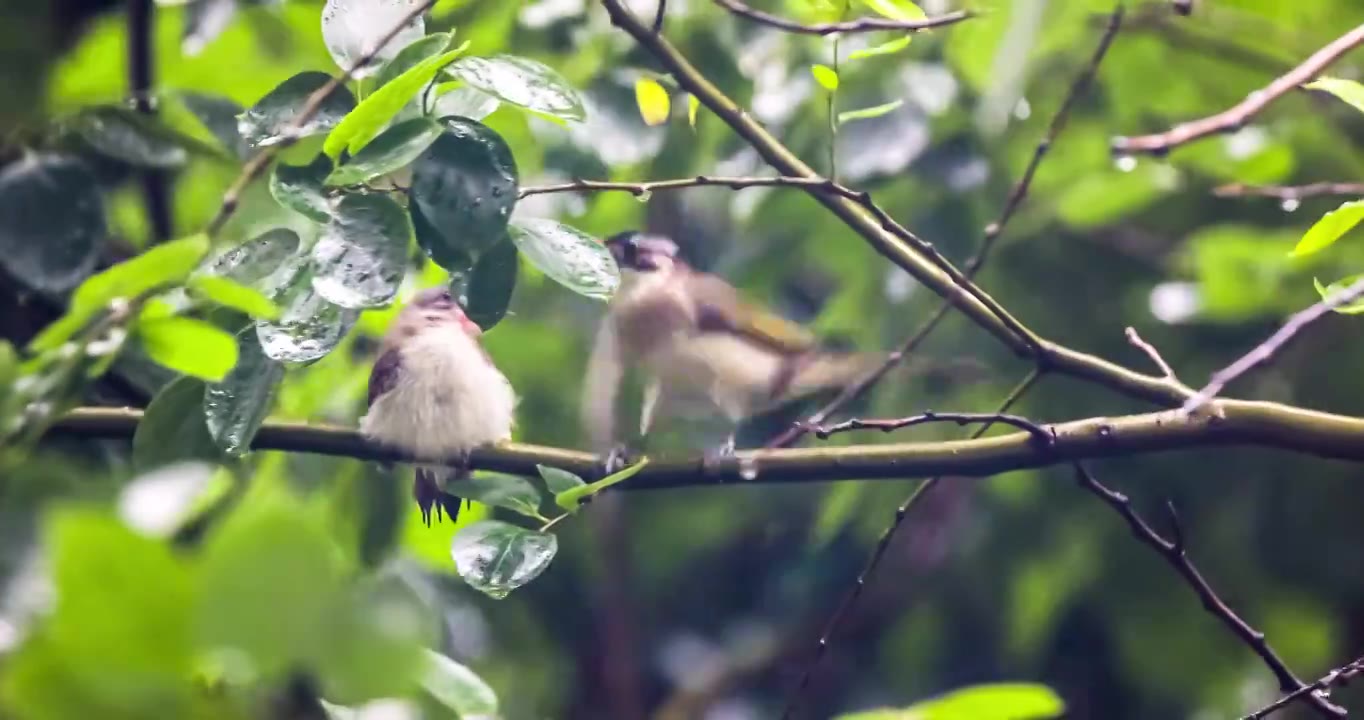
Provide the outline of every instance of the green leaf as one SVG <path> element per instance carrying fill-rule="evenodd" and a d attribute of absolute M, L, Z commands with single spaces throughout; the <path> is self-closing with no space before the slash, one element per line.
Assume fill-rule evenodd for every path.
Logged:
<path fill-rule="evenodd" d="M 397 52 L 392 59 L 385 63 L 374 76 L 372 83 L 373 88 L 377 89 L 398 78 L 421 63 L 446 51 L 454 39 L 452 33 L 438 32 L 424 36 L 412 42 Z"/>
<path fill-rule="evenodd" d="M 632 477 L 649 464 L 647 457 L 633 465 L 595 482 L 579 486 L 574 486 L 555 494 L 555 503 L 561 508 L 569 512 L 573 512 L 577 510 L 583 498 L 600 492 Z"/>
<path fill-rule="evenodd" d="M 907 0 L 860 0 L 864 4 L 874 12 L 886 18 L 899 21 L 910 22 L 927 19 L 925 12 L 915 4 Z"/>
<path fill-rule="evenodd" d="M 580 122 L 585 119 L 586 114 L 581 96 L 554 70 L 538 62 L 522 57 L 507 55 L 489 57 L 468 57 L 453 63 L 445 72 L 477 89 L 490 94 L 507 103 L 563 119 Z"/>
<path fill-rule="evenodd" d="M 143 472 L 174 462 L 185 460 L 204 460 L 216 462 L 222 457 L 205 423 L 203 408 L 205 385 L 203 381 L 190 377 L 180 377 L 165 387 L 152 399 L 135 431 L 132 444 L 132 456 L 134 467 Z"/>
<path fill-rule="evenodd" d="M 1314 277 L 1313 282 L 1315 288 L 1323 300 L 1336 293 L 1364 279 L 1364 274 L 1357 274 L 1334 282 L 1324 287 L 1319 280 Z M 1348 315 L 1364 313 L 1364 298 L 1336 308 L 1335 312 Z"/>
<path fill-rule="evenodd" d="M 475 257 L 504 238 L 512 208 L 517 201 L 518 171 L 510 148 L 499 135 L 483 124 L 463 118 L 448 118 L 443 121 L 447 130 L 413 163 L 412 203 L 426 222 L 438 232 L 433 234 L 418 233 L 418 240 L 431 258 L 440 264 L 458 257 Z M 467 268 L 441 265 L 450 271 Z"/>
<path fill-rule="evenodd" d="M 898 99 L 891 102 L 876 106 L 855 110 L 842 112 L 837 115 L 837 120 L 840 125 L 846 122 L 855 120 L 876 118 L 884 115 L 900 107 L 904 103 L 903 99 Z"/>
<path fill-rule="evenodd" d="M 907 48 L 911 43 L 913 36 L 906 33 L 903 37 L 863 49 L 853 51 L 848 55 L 847 60 L 858 60 L 878 56 L 895 54 Z"/>
<path fill-rule="evenodd" d="M 447 488 L 447 492 L 458 497 L 464 498 L 492 506 L 504 508 L 532 518 L 538 518 L 541 498 L 539 490 L 527 480 L 516 476 L 497 474 L 487 474 L 464 479 L 450 483 Z"/>
<path fill-rule="evenodd" d="M 577 475 L 568 471 L 543 465 L 536 465 L 539 474 L 545 482 L 549 492 L 556 495 L 586 485 L 585 481 Z"/>
<path fill-rule="evenodd" d="M 658 82 L 650 78 L 642 77 L 635 82 L 635 94 L 637 106 L 646 125 L 655 126 L 665 123 L 668 119 L 671 107 L 669 93 Z"/>
<path fill-rule="evenodd" d="M 531 581 L 545 570 L 557 551 L 557 539 L 553 535 L 529 530 L 498 521 L 488 520 L 467 526 L 456 535 L 452 543 L 451 552 L 460 576 L 472 587 L 496 599 L 503 599 L 512 591 Z"/>
<path fill-rule="evenodd" d="M 308 71 L 294 75 L 269 92 L 239 117 L 238 132 L 251 148 L 258 149 L 280 143 L 287 132 L 297 138 L 325 134 L 335 127 L 356 107 L 354 97 L 344 86 L 339 86 L 328 95 L 315 114 L 297 130 L 289 130 L 296 116 L 313 93 L 318 91 L 331 81 L 331 76 L 318 71 Z"/>
<path fill-rule="evenodd" d="M 346 703 L 358 703 L 385 698 L 408 696 L 419 688 L 419 676 L 425 664 L 424 647 L 436 638 L 438 629 L 431 620 L 436 617 L 435 608 L 427 607 L 411 588 L 398 577 L 382 576 L 361 582 L 347 591 L 326 626 L 322 655 L 312 662 L 321 680 L 322 695 Z"/>
<path fill-rule="evenodd" d="M 467 667 L 442 654 L 428 650 L 426 654 L 427 662 L 420 680 L 422 688 L 430 697 L 462 718 L 495 717 L 498 712 L 498 702 L 494 690 Z"/>
<path fill-rule="evenodd" d="M 1312 82 L 1306 83 L 1303 87 L 1327 92 L 1364 113 L 1364 85 L 1356 81 L 1331 77 L 1322 77 Z"/>
<path fill-rule="evenodd" d="M 324 299 L 343 308 L 358 309 L 380 307 L 388 304 L 396 294 L 406 272 L 407 251 L 412 232 L 407 212 L 395 201 L 385 195 L 347 194 L 336 205 L 332 219 L 314 248 L 313 257 L 316 273 L 312 279 L 314 289 Z"/>
<path fill-rule="evenodd" d="M 467 41 L 458 48 L 423 61 L 377 90 L 363 101 L 332 130 L 323 146 L 324 153 L 334 159 L 339 158 L 343 149 L 355 154 L 374 138 L 383 128 L 441 69 L 460 55 L 469 46 Z"/>
<path fill-rule="evenodd" d="M 152 360 L 165 367 L 178 372 L 216 382 L 223 380 L 237 362 L 238 348 L 233 336 L 213 325 L 197 319 L 174 316 L 142 321 L 137 324 L 136 333 L 143 350 Z"/>
<path fill-rule="evenodd" d="M 468 297 L 464 312 L 485 332 L 493 328 L 506 315 L 516 285 L 519 262 L 519 256 L 515 244 L 508 240 L 504 240 L 482 254 L 468 275 L 462 295 Z"/>
<path fill-rule="evenodd" d="M 425 117 L 419 117 L 397 123 L 383 132 L 363 149 L 327 176 L 325 184 L 331 186 L 358 184 L 400 169 L 415 160 L 444 130 L 439 124 Z"/>
<path fill-rule="evenodd" d="M 324 181 L 332 171 L 332 163 L 325 155 L 319 155 L 307 166 L 297 166 L 280 163 L 276 165 L 270 177 L 269 192 L 281 206 L 299 213 L 318 223 L 328 223 L 331 215 L 331 204 L 324 187 Z"/>
<path fill-rule="evenodd" d="M 185 108 L 219 143 L 222 147 L 240 160 L 246 160 L 250 155 L 250 148 L 238 132 L 238 116 L 243 112 L 244 108 L 229 98 L 210 94 L 191 91 L 181 91 L 175 95 Z"/>
<path fill-rule="evenodd" d="M 191 292 L 219 305 L 241 311 L 251 317 L 273 320 L 279 317 L 280 309 L 275 303 L 259 291 L 230 279 L 215 275 L 201 275 L 190 279 L 188 286 Z"/>
<path fill-rule="evenodd" d="M 257 321 L 256 328 L 261 346 L 267 357 L 281 362 L 308 363 L 322 358 L 338 345 L 359 319 L 359 311 L 341 307 L 329 302 L 314 290 L 312 283 L 313 269 L 305 265 L 275 299 L 282 311 L 278 321 Z"/>
<path fill-rule="evenodd" d="M 209 274 L 222 277 L 246 285 L 254 287 L 274 274 L 299 251 L 300 239 L 296 233 L 286 228 L 277 228 L 264 233 L 244 243 L 215 251 L 194 274 Z"/>
<path fill-rule="evenodd" d="M 94 267 L 98 247 L 107 233 L 102 198 L 95 178 L 80 161 L 70 157 L 48 154 L 31 154 L 0 169 L 0 265 L 14 278 L 33 289 L 61 292 L 77 285 Z"/>
<path fill-rule="evenodd" d="M 885 709 L 839 715 L 835 720 L 1038 720 L 1058 717 L 1065 712 L 1064 702 L 1049 688 L 1043 685 L 1024 683 L 997 683 L 969 687 L 902 709 Z"/>
<path fill-rule="evenodd" d="M 839 75 L 834 69 L 828 66 L 820 64 L 811 65 L 811 71 L 814 78 L 819 85 L 830 92 L 837 90 L 839 86 Z"/>
<path fill-rule="evenodd" d="M 377 46 L 377 51 L 372 59 L 353 73 L 353 77 L 366 78 L 380 71 L 381 64 L 395 58 L 409 45 L 419 41 L 425 36 L 425 23 L 420 14 L 406 24 L 385 44 L 379 45 L 380 41 L 416 7 L 417 3 L 409 0 L 376 2 L 372 0 L 328 0 L 323 9 L 321 23 L 323 39 L 328 51 L 339 68 L 349 69 Z"/>
<path fill-rule="evenodd" d="M 1364 218 L 1364 199 L 1347 201 L 1334 210 L 1325 214 L 1308 230 L 1290 253 L 1290 257 L 1302 257 L 1316 253 L 1330 246 L 1361 222 Z"/>
<path fill-rule="evenodd" d="M 552 279 L 573 291 L 588 297 L 605 301 L 613 296 L 620 284 L 619 270 L 609 252 L 602 243 L 576 229 L 549 219 L 523 219 L 510 226 L 511 239 L 528 261 Z"/>
<path fill-rule="evenodd" d="M 230 456 L 239 456 L 249 450 L 252 440 L 269 411 L 275 391 L 284 375 L 284 366 L 266 356 L 253 329 L 248 327 L 235 337 L 238 348 L 238 363 L 222 381 L 207 386 L 203 399 L 203 408 L 209 433 L 220 448 Z"/>
<path fill-rule="evenodd" d="M 465 86 L 460 80 L 439 85 L 435 89 L 437 96 L 429 115 L 436 118 L 458 116 L 481 121 L 499 108 L 500 102 L 496 97 L 475 88 Z"/>
<path fill-rule="evenodd" d="M 87 109 L 72 120 L 73 130 L 96 151 L 109 157 L 137 166 L 160 168 L 172 168 L 182 166 L 188 158 L 183 142 L 169 129 L 159 125 L 148 116 L 124 107 L 104 106 Z"/>
<path fill-rule="evenodd" d="M 51 350 L 63 343 L 110 306 L 117 299 L 131 300 L 158 288 L 177 284 L 187 277 L 208 250 L 208 239 L 203 233 L 162 244 L 87 279 L 73 294 L 66 314 L 58 321 L 50 325 L 32 341 L 29 347 L 33 351 Z"/>

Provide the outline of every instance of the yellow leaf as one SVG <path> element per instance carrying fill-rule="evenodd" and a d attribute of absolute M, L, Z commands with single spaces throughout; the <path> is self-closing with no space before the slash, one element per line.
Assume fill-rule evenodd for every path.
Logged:
<path fill-rule="evenodd" d="M 837 90 L 839 83 L 839 77 L 837 72 L 832 68 L 821 64 L 811 65 L 811 71 L 818 84 L 830 92 Z"/>
<path fill-rule="evenodd" d="M 642 117 L 648 126 L 657 126 L 667 121 L 670 113 L 670 98 L 667 91 L 657 82 L 648 78 L 641 78 L 636 82 L 635 89 L 636 99 Z"/>
<path fill-rule="evenodd" d="M 700 105 L 699 99 L 695 96 L 691 94 L 688 101 L 688 117 L 689 125 L 694 128 L 696 123 L 697 112 Z"/>

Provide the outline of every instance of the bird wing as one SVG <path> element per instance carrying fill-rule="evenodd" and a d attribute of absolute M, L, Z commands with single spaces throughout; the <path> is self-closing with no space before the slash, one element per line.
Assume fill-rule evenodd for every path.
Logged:
<path fill-rule="evenodd" d="M 372 407 L 374 403 L 379 397 L 393 389 L 398 381 L 401 370 L 401 360 L 397 348 L 391 348 L 382 352 L 377 359 L 369 376 L 368 387 L 367 407 Z"/>
<path fill-rule="evenodd" d="M 698 328 L 703 332 L 727 331 L 744 336 L 783 353 L 800 353 L 814 348 L 817 343 L 815 336 L 802 326 L 744 299 L 734 287 L 719 277 L 705 273 L 693 273 L 687 280 L 692 286 L 690 295 L 696 302 Z"/>

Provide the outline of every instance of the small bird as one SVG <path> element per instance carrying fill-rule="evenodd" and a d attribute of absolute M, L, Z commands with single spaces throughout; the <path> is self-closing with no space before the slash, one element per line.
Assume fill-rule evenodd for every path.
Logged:
<path fill-rule="evenodd" d="M 439 520 L 441 508 L 455 521 L 461 501 L 445 491 L 450 481 L 468 477 L 468 453 L 478 447 L 510 439 L 517 399 L 509 381 L 498 369 L 480 341 L 482 330 L 468 317 L 446 287 L 423 289 L 402 309 L 383 340 L 368 382 L 368 412 L 361 420 L 361 433 L 375 442 L 404 451 L 422 459 L 460 458 L 454 466 L 417 464 L 413 492 L 428 528 L 433 506 Z"/>
<path fill-rule="evenodd" d="M 804 328 L 745 301 L 734 287 L 715 275 L 694 270 L 677 256 L 678 246 L 667 237 L 626 230 L 604 241 L 622 272 L 622 285 L 612 300 L 596 338 L 583 391 L 581 413 L 595 452 L 608 453 L 607 470 L 617 464 L 624 449 L 615 438 L 615 401 L 626 364 L 642 367 L 646 376 L 639 434 L 646 435 L 656 415 L 698 416 L 719 414 L 729 425 L 729 434 L 722 447 L 706 450 L 707 458 L 732 454 L 739 422 L 818 391 L 849 384 L 884 362 L 884 353 L 836 353 L 819 348 L 815 337 Z"/>

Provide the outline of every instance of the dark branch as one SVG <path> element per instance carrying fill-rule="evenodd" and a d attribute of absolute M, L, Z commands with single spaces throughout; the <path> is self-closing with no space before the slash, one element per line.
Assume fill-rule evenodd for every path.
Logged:
<path fill-rule="evenodd" d="M 1334 310 L 1364 295 L 1364 280 L 1360 280 L 1334 293 L 1308 308 L 1293 315 L 1281 328 L 1259 345 L 1230 365 L 1214 373 L 1209 383 L 1186 401 L 1181 410 L 1191 412 L 1213 398 L 1228 384 L 1255 367 L 1268 361 L 1306 327 Z"/>
<path fill-rule="evenodd" d="M 1305 697 L 1319 698 L 1319 693 L 1327 690 L 1336 685 L 1341 685 L 1364 673 L 1364 657 L 1360 657 L 1343 666 L 1334 669 L 1315 681 L 1285 695 L 1273 703 L 1261 709 L 1243 717 L 1242 720 L 1260 720 L 1296 701 Z"/>
<path fill-rule="evenodd" d="M 1075 463 L 1076 478 L 1081 487 L 1095 495 L 1123 517 L 1135 538 L 1152 549 L 1176 570 L 1198 596 L 1204 608 L 1221 622 L 1247 646 L 1253 650 L 1276 677 L 1283 692 L 1293 692 L 1305 687 L 1299 680 L 1269 645 L 1263 633 L 1250 626 L 1224 602 L 1188 558 L 1183 543 L 1182 533 L 1171 510 L 1176 529 L 1175 540 L 1168 540 L 1153 529 L 1132 506 L 1130 499 L 1100 483 L 1081 464 Z M 1323 697 L 1313 694 L 1310 700 L 1319 713 L 1327 717 L 1345 717 L 1344 710 L 1327 702 Z"/>
<path fill-rule="evenodd" d="M 1032 435 L 1034 440 L 1048 447 L 1052 440 L 1051 432 L 1039 424 L 1020 416 L 1002 413 L 939 413 L 928 411 L 918 415 L 893 419 L 870 419 L 866 420 L 854 418 L 831 426 L 820 426 L 812 429 L 818 439 L 826 439 L 833 435 L 845 432 L 867 429 L 873 429 L 888 433 L 897 430 L 925 424 L 949 422 L 964 426 L 974 424 L 995 424 L 1006 425 L 1020 429 Z"/>
<path fill-rule="evenodd" d="M 1360 25 L 1335 40 L 1312 55 L 1304 62 L 1278 78 L 1264 88 L 1251 93 L 1245 100 L 1229 109 L 1215 115 L 1178 125 L 1163 133 L 1143 136 L 1114 138 L 1112 145 L 1113 152 L 1125 154 L 1140 153 L 1162 154 L 1180 145 L 1218 132 L 1239 130 L 1252 117 L 1265 109 L 1270 103 L 1304 83 L 1309 82 L 1347 52 L 1364 42 L 1364 25 Z"/>
<path fill-rule="evenodd" d="M 1287 201 L 1296 201 L 1311 197 L 1330 196 L 1345 196 L 1364 197 L 1364 183 L 1330 182 L 1321 182 L 1296 186 L 1256 186 L 1236 183 L 1219 186 L 1213 190 L 1213 194 L 1219 197 L 1264 197 Z"/>
<path fill-rule="evenodd" d="M 156 112 L 152 98 L 154 85 L 154 51 L 153 30 L 155 6 L 153 0 L 130 0 L 126 12 L 128 43 L 127 69 L 130 95 L 138 112 L 150 115 Z M 165 170 L 145 169 L 138 173 L 146 214 L 154 242 L 164 242 L 173 236 L 171 184 Z"/>
<path fill-rule="evenodd" d="M 917 21 L 903 21 L 878 18 L 861 18 L 847 21 L 806 25 L 755 9 L 737 0 L 715 0 L 716 4 L 736 15 L 779 30 L 792 33 L 820 35 L 828 35 L 836 33 L 856 33 L 878 31 L 889 31 L 918 32 L 963 21 L 973 16 L 970 12 L 959 11 Z"/>

